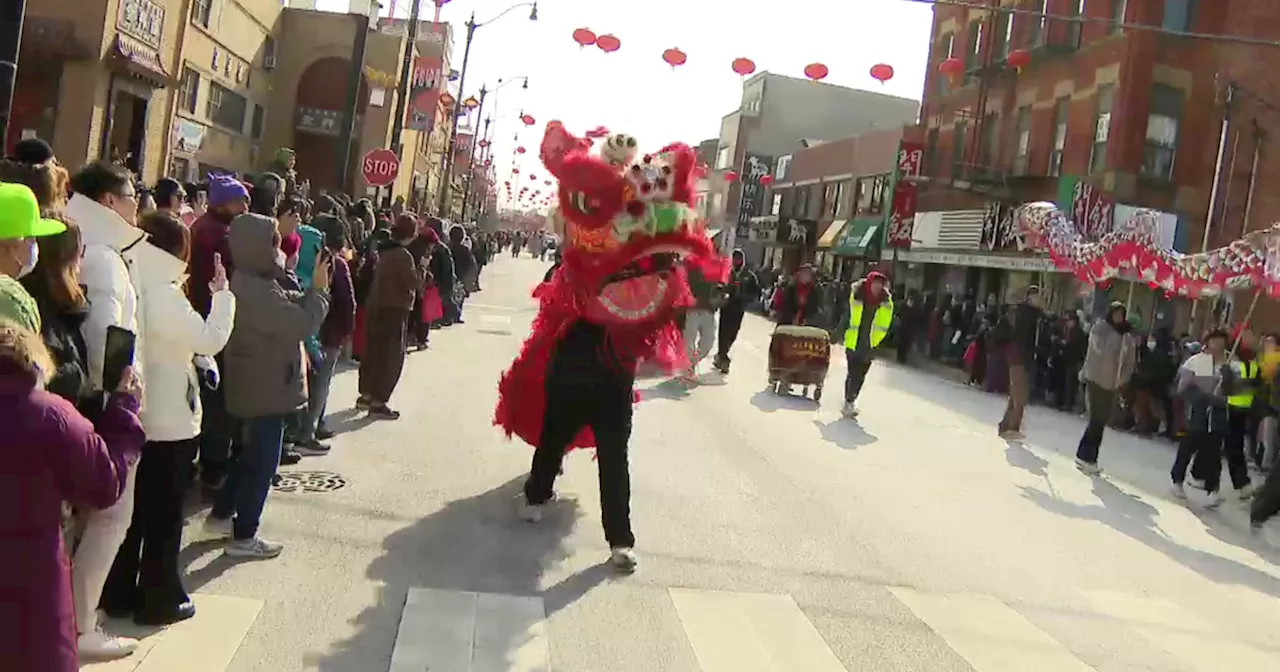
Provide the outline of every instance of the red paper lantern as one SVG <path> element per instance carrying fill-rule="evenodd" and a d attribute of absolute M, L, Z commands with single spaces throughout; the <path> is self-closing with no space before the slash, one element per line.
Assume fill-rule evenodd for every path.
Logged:
<path fill-rule="evenodd" d="M 606 53 L 611 53 L 618 50 L 621 44 L 620 40 L 616 37 L 610 34 L 598 36 L 595 43 L 598 48 Z"/>
<path fill-rule="evenodd" d="M 478 143 L 477 142 L 478 147 L 483 148 L 487 147 L 489 145 L 489 141 L 481 139 Z"/>
<path fill-rule="evenodd" d="M 871 66 L 870 73 L 873 78 L 883 83 L 894 77 L 894 70 L 892 66 L 882 63 Z"/>
<path fill-rule="evenodd" d="M 678 48 L 671 48 L 664 51 L 662 56 L 663 60 L 674 68 L 684 64 L 687 60 L 687 55 Z"/>
<path fill-rule="evenodd" d="M 512 168 L 511 172 L 513 173 L 511 174 L 518 174 L 520 173 L 520 169 L 518 168 Z"/>
<path fill-rule="evenodd" d="M 533 126 L 536 122 L 535 118 L 531 115 L 524 114 L 520 118 L 523 123 L 527 126 Z"/>
<path fill-rule="evenodd" d="M 756 68 L 756 64 L 751 59 L 743 57 L 732 60 L 732 68 L 735 73 L 744 77 L 753 73 Z"/>
<path fill-rule="evenodd" d="M 774 179 L 772 175 L 763 175 L 759 180 L 760 186 L 767 187 L 773 183 Z"/>
<path fill-rule="evenodd" d="M 734 182 L 737 178 L 737 173 L 731 170 L 730 171 L 726 171 L 723 175 L 724 180 L 727 182 Z"/>
<path fill-rule="evenodd" d="M 1019 71 L 1030 63 L 1031 57 L 1030 52 L 1024 49 L 1017 49 L 1010 52 L 1007 57 L 1007 62 L 1009 66 L 1014 68 Z"/>
<path fill-rule="evenodd" d="M 536 174 L 531 173 L 528 177 L 532 180 L 535 179 L 536 179 Z"/>
<path fill-rule="evenodd" d="M 440 103 L 446 107 L 453 107 L 456 100 L 454 96 L 447 92 L 443 92 L 439 97 Z"/>
<path fill-rule="evenodd" d="M 806 66 L 803 71 L 804 75 L 809 78 L 816 81 L 823 79 L 829 75 L 829 68 L 823 64 L 819 63 L 813 63 Z"/>
<path fill-rule="evenodd" d="M 519 154 L 525 154 L 526 152 L 526 148 L 522 146 L 520 146 L 516 148 L 516 152 Z"/>
<path fill-rule="evenodd" d="M 586 28 L 580 28 L 573 31 L 572 36 L 575 42 L 579 44 L 581 49 L 589 45 L 596 44 L 597 38 L 594 32 Z"/>
<path fill-rule="evenodd" d="M 960 59 L 954 58 L 948 58 L 940 62 L 939 67 L 939 72 L 953 79 L 957 78 L 963 74 L 964 68 L 964 64 Z"/>

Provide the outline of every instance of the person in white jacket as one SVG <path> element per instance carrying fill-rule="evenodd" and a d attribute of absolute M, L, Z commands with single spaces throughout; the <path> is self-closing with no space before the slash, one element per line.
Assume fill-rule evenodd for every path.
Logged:
<path fill-rule="evenodd" d="M 103 391 L 103 361 L 108 328 L 114 326 L 136 334 L 134 371 L 143 381 L 142 407 L 147 405 L 145 386 L 145 338 L 138 328 L 141 322 L 136 263 L 137 247 L 146 241 L 146 235 L 136 227 L 137 193 L 128 170 L 101 161 L 88 165 L 71 178 L 73 194 L 64 211 L 81 229 L 84 247 L 80 276 L 89 304 L 89 313 L 81 329 L 87 348 L 88 374 L 92 389 Z M 111 508 L 86 513 L 81 538 L 72 563 L 72 582 L 80 658 L 104 659 L 127 656 L 137 648 L 136 639 L 110 636 L 101 630 L 97 611 L 105 580 L 130 523 L 134 502 L 135 466 L 130 470 L 123 495 Z"/>
<path fill-rule="evenodd" d="M 191 235 L 175 213 L 157 211 L 143 216 L 138 225 L 149 236 L 149 242 L 139 246 L 136 261 L 143 318 L 139 326 L 148 343 L 144 357 L 150 401 L 140 414 L 147 439 L 138 468 L 135 504 L 131 524 L 106 581 L 101 602 L 105 612 L 116 617 L 130 614 L 138 625 L 163 626 L 193 617 L 196 608 L 183 587 L 179 561 L 183 524 L 183 504 L 202 423 L 201 384 L 217 384 L 217 372 L 212 357 L 222 350 L 231 334 L 236 306 L 221 259 L 215 256 L 214 276 L 209 285 L 212 298 L 211 310 L 206 320 L 192 306 L 184 291 Z"/>

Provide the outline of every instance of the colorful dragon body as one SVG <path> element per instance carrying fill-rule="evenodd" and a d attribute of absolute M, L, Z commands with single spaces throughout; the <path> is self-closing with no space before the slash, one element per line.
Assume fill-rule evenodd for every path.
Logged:
<path fill-rule="evenodd" d="M 1280 296 L 1280 225 L 1250 233 L 1226 246 L 1196 254 L 1182 254 L 1158 245 L 1159 212 L 1141 209 L 1128 221 L 1117 226 L 1094 242 L 1086 241 L 1071 221 L 1052 203 L 1028 203 L 1017 210 L 1015 217 L 1025 247 L 1047 250 L 1057 266 L 1092 284 L 1103 283 L 1119 275 L 1122 269 L 1131 269 L 1140 280 L 1169 294 L 1193 298 L 1220 293 L 1224 289 L 1251 285 L 1273 297 Z"/>
<path fill-rule="evenodd" d="M 693 208 L 694 151 L 685 144 L 673 144 L 630 164 L 621 162 L 636 159 L 634 140 L 605 144 L 604 155 L 591 153 L 591 141 L 571 135 L 559 121 L 549 122 L 541 147 L 541 161 L 558 180 L 558 204 L 553 215 L 563 237 L 563 261 L 551 279 L 533 290 L 540 309 L 520 353 L 501 378 L 494 424 L 534 446 L 538 444 L 545 414 L 547 369 L 568 330 L 583 319 L 605 329 L 609 353 L 599 352 L 599 367 L 623 366 L 632 375 L 640 361 L 670 372 L 687 365 L 683 338 L 672 322 L 675 312 L 693 304 L 684 265 L 697 264 L 715 278 L 727 274 L 728 262 L 717 254 Z M 594 447 L 592 433 L 585 428 L 568 448 Z"/>

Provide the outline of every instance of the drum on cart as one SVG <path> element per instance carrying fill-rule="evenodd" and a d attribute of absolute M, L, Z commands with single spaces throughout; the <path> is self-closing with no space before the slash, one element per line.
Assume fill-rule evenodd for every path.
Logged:
<path fill-rule="evenodd" d="M 811 396 L 816 401 L 820 401 L 825 380 L 829 366 L 831 346 L 829 333 L 820 327 L 783 325 L 775 329 L 770 343 L 768 363 L 768 382 L 775 394 L 783 394 L 796 384 L 804 387 L 804 396 Z"/>

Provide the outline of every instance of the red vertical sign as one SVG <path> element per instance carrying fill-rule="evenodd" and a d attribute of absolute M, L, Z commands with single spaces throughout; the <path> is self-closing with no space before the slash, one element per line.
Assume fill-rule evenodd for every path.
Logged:
<path fill-rule="evenodd" d="M 924 146 L 920 143 L 902 140 L 899 147 L 891 206 L 888 212 L 885 237 L 887 247 L 902 249 L 909 249 L 911 244 L 918 192 L 913 180 L 921 174 Z"/>

